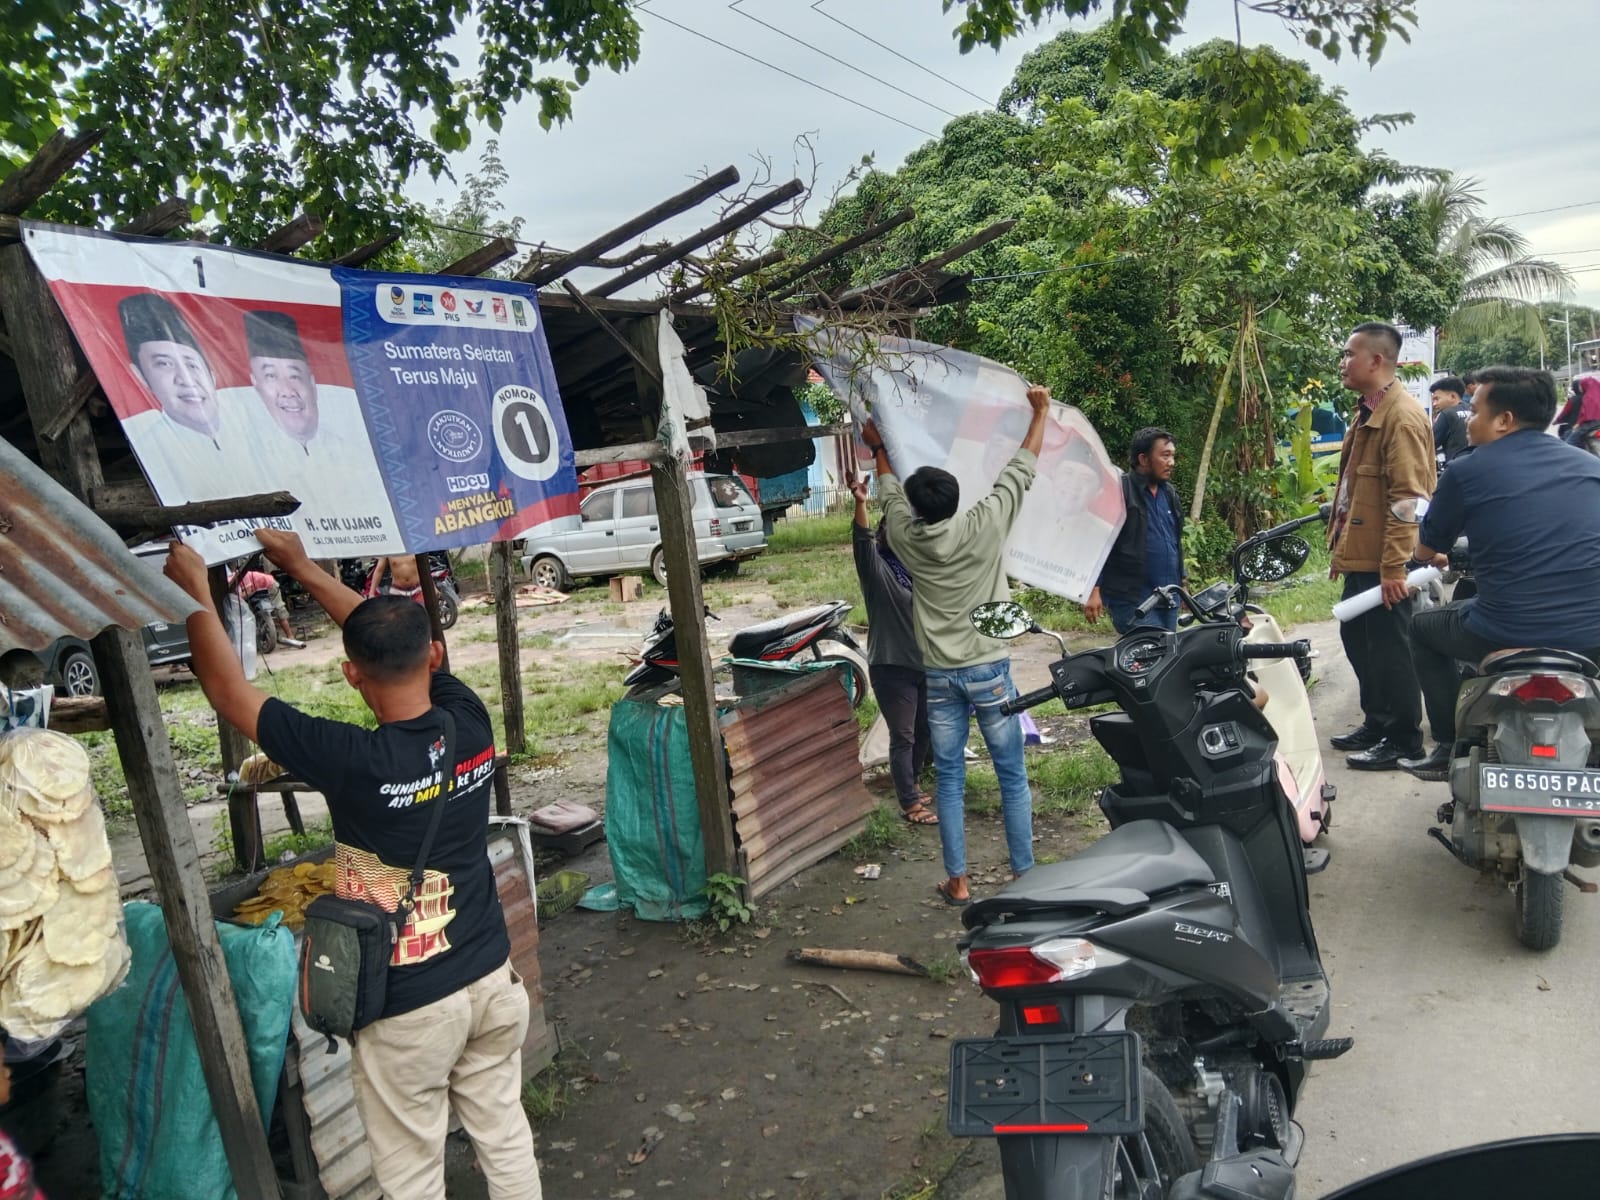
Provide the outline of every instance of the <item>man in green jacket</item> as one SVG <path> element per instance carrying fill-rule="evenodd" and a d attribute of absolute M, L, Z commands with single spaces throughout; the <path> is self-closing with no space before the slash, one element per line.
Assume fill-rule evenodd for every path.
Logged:
<path fill-rule="evenodd" d="M 948 904 L 961 906 L 970 901 L 965 858 L 964 821 L 965 750 L 970 730 L 969 712 L 974 708 L 1000 784 L 1004 827 L 1014 877 L 1033 867 L 1031 794 L 1024 766 L 1023 737 L 1018 720 L 1000 713 L 1000 704 L 1014 694 L 1005 643 L 980 635 L 969 621 L 970 610 L 983 603 L 1010 598 L 1003 564 L 1005 544 L 1034 476 L 1050 403 L 1049 390 L 1036 386 L 1027 389 L 1032 418 L 1019 450 L 1004 467 L 989 494 L 959 516 L 959 482 L 945 469 L 920 467 L 902 484 L 894 475 L 875 424 L 867 422 L 862 436 L 875 458 L 888 542 L 916 582 L 911 596 L 915 629 L 926 672 L 928 719 L 937 778 L 937 806 L 946 879 L 937 888 Z"/>

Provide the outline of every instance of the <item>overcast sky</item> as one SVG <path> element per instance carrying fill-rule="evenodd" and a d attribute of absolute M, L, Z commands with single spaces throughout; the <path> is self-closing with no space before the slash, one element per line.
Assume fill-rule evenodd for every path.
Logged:
<path fill-rule="evenodd" d="M 777 182 L 796 174 L 795 137 L 809 133 L 820 163 L 819 190 L 824 196 L 864 153 L 891 170 L 954 115 L 991 105 L 1024 53 L 1068 26 L 1064 21 L 1029 33 L 996 52 L 983 47 L 961 56 L 950 34 L 956 20 L 933 0 L 739 0 L 651 0 L 640 16 L 643 29 L 640 62 L 624 75 L 598 72 L 576 96 L 574 119 L 549 134 L 539 129 L 531 104 L 505 124 L 500 146 L 512 180 L 504 197 L 509 212 L 526 217 L 524 236 L 569 249 L 687 186 L 695 172 L 735 164 L 749 181 L 759 153 L 770 157 Z M 1356 114 L 1412 111 L 1414 125 L 1370 139 L 1402 161 L 1443 167 L 1477 178 L 1489 213 L 1510 216 L 1539 252 L 1577 271 L 1575 300 L 1600 308 L 1600 107 L 1592 101 L 1593 66 L 1577 56 L 1595 31 L 1596 0 L 1418 0 L 1419 26 L 1410 45 L 1392 42 L 1377 67 L 1312 58 L 1273 18 L 1244 13 L 1244 37 L 1307 59 L 1324 78 L 1346 89 Z M 1189 29 L 1178 46 L 1233 33 L 1233 5 L 1226 0 L 1191 0 Z M 682 237 L 710 221 L 705 205 L 652 233 Z M 424 201 L 454 194 L 449 184 L 416 189 Z M 458 176 L 476 162 L 476 148 L 458 166 Z"/>

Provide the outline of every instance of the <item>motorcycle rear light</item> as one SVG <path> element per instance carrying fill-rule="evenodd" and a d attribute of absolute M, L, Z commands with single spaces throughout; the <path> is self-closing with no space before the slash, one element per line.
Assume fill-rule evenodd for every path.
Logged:
<path fill-rule="evenodd" d="M 1530 755 L 1543 758 L 1554 758 L 1558 756 L 1558 750 L 1556 746 L 1538 745 L 1534 745 L 1530 747 Z"/>
<path fill-rule="evenodd" d="M 1550 674 L 1509 675 L 1499 678 L 1490 687 L 1490 695 L 1504 697 L 1509 696 L 1525 701 L 1545 700 L 1560 703 L 1591 695 L 1589 681 L 1580 674 L 1562 672 Z"/>
<path fill-rule="evenodd" d="M 993 949 L 972 948 L 967 952 L 967 965 L 984 989 L 998 990 L 1041 986 L 1074 978 L 1096 969 L 1096 946 L 1082 938 L 1054 938 L 1034 945 Z"/>
<path fill-rule="evenodd" d="M 1060 1009 L 1055 1005 L 1027 1005 L 1022 1008 L 1022 1015 L 1025 1024 L 1032 1026 L 1060 1024 L 1062 1020 Z"/>

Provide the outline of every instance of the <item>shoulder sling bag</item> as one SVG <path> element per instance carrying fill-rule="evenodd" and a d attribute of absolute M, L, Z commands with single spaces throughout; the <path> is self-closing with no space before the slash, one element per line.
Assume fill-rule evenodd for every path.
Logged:
<path fill-rule="evenodd" d="M 310 1027 L 328 1038 L 328 1053 L 335 1052 L 334 1038 L 352 1039 L 357 1030 L 381 1017 L 385 1002 L 387 977 L 394 948 L 414 906 L 416 894 L 424 882 L 426 863 L 454 784 L 455 725 L 451 715 L 440 708 L 444 729 L 443 782 L 404 895 L 392 913 L 373 903 L 327 895 L 317 897 L 307 907 L 300 957 L 299 999 L 302 1012 Z"/>

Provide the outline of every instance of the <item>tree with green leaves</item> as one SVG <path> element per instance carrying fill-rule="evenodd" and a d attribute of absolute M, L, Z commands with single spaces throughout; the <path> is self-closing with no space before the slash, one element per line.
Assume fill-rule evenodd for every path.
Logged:
<path fill-rule="evenodd" d="M 456 199 L 451 204 L 437 203 L 413 226 L 403 243 L 412 268 L 425 273 L 436 272 L 477 250 L 490 240 L 501 237 L 519 238 L 524 222 L 521 216 L 506 218 L 499 194 L 510 178 L 499 155 L 498 141 L 490 138 L 481 152 L 478 169 L 466 175 Z M 491 277 L 510 277 L 509 269 L 499 268 L 486 273 Z"/>
<path fill-rule="evenodd" d="M 1288 60 L 1261 47 L 1245 47 L 1241 31 L 1230 53 L 1211 56 L 1200 64 L 1199 83 L 1207 103 L 1187 111 L 1180 139 L 1169 149 L 1173 157 L 1189 165 L 1206 167 L 1243 152 L 1289 156 L 1303 152 L 1313 139 L 1294 98 L 1300 83 Z M 1416 20 L 1416 0 L 1232 0 L 1236 22 L 1243 11 L 1276 16 L 1308 47 L 1337 62 L 1346 52 L 1375 64 L 1393 36 L 1408 41 Z M 1183 30 L 1189 0 L 1112 0 L 1109 25 L 1114 43 L 1105 73 L 1111 86 L 1128 73 L 1148 67 Z M 942 0 L 945 12 L 961 4 L 964 14 L 954 33 L 964 53 L 981 43 L 995 47 L 1051 16 L 1085 17 L 1105 11 L 1105 0 Z"/>
<path fill-rule="evenodd" d="M 26 160 L 58 126 L 103 130 L 101 141 L 32 214 L 93 226 L 129 219 L 173 194 L 188 199 L 220 239 L 249 245 L 304 210 L 325 218 L 327 252 L 346 250 L 400 226 L 403 184 L 417 173 L 446 174 L 450 154 L 467 148 L 474 120 L 499 132 L 516 102 L 532 98 L 544 127 L 571 115 L 573 95 L 595 66 L 622 70 L 638 57 L 639 27 L 629 0 L 134 0 L 19 0 L 0 32 L 0 173 Z M 467 38 L 477 49 L 476 62 L 464 68 L 454 50 Z M 554 62 L 571 65 L 572 82 L 540 73 Z"/>

